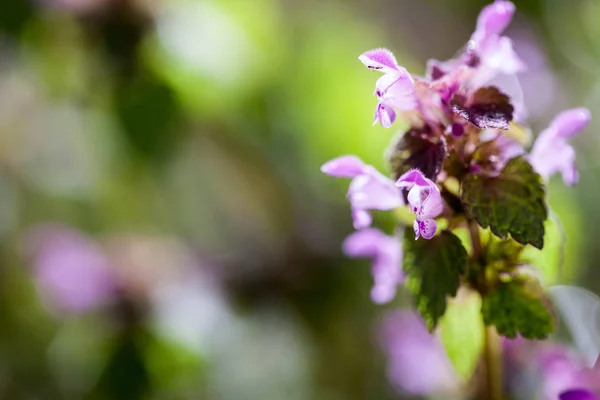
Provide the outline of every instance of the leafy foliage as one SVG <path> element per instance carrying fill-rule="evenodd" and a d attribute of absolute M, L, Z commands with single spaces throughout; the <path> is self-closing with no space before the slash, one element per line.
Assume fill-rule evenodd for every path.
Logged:
<path fill-rule="evenodd" d="M 544 222 L 547 217 L 544 188 L 540 177 L 526 160 L 521 157 L 517 157 L 510 160 L 498 176 L 469 175 L 463 182 L 461 197 L 465 211 L 468 217 L 475 220 L 484 228 L 490 227 L 491 231 L 501 238 L 506 238 L 509 233 L 518 242 L 524 244 L 531 244 L 541 250 L 544 244 Z"/>
<path fill-rule="evenodd" d="M 554 319 L 547 306 L 547 302 L 537 281 L 532 279 L 521 281 L 502 282 L 493 292 L 484 297 L 482 311 L 485 324 L 495 326 L 499 334 L 514 339 L 518 334 L 527 339 L 545 339 L 554 329 Z"/>
<path fill-rule="evenodd" d="M 464 118 L 479 128 L 487 129 L 491 128 L 508 130 L 510 126 L 509 124 L 513 117 L 514 108 L 510 103 L 510 98 L 497 88 L 492 86 L 479 88 L 467 102 L 460 98 L 453 99 L 452 108 L 453 112 Z"/>
<path fill-rule="evenodd" d="M 407 228 L 404 237 L 403 249 L 404 253 L 403 266 L 404 270 L 407 275 L 407 286 L 414 296 L 417 308 L 425 320 L 430 331 L 434 329 L 438 321 L 444 314 L 446 310 L 447 296 L 455 296 L 460 284 L 460 276 L 464 273 L 467 260 L 467 253 L 459 238 L 448 231 L 444 231 L 430 240 L 414 240 L 414 234 L 411 228 Z"/>
<path fill-rule="evenodd" d="M 484 247 L 483 258 L 483 262 L 488 269 L 492 269 L 499 271 L 509 272 L 522 263 L 521 256 L 525 246 L 509 238 L 502 240 L 493 234 L 488 230 L 484 230 L 481 235 L 483 249 Z"/>
<path fill-rule="evenodd" d="M 390 150 L 388 155 L 391 168 L 395 175 L 396 179 L 412 168 L 417 168 L 428 178 L 434 181 L 442 167 L 446 153 L 446 147 L 441 136 L 430 135 L 429 128 L 418 129 L 414 128 L 404 134 L 393 146 Z"/>
<path fill-rule="evenodd" d="M 482 302 L 481 297 L 477 293 L 469 291 L 465 289 L 461 289 L 457 297 L 449 302 L 446 312 L 440 322 L 440 327 L 441 339 L 448 356 L 452 363 L 457 374 L 462 381 L 468 381 L 475 371 L 484 345 L 485 328 L 481 316 L 481 310 Z"/>

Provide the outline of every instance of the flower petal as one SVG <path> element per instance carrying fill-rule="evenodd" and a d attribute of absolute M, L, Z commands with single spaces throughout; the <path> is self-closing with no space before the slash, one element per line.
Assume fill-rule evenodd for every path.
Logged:
<path fill-rule="evenodd" d="M 364 162 L 359 158 L 353 155 L 345 155 L 329 161 L 322 166 L 320 171 L 330 176 L 336 177 L 353 178 L 363 173 L 366 166 Z"/>
<path fill-rule="evenodd" d="M 525 71 L 526 69 L 525 63 L 519 57 L 514 50 L 512 40 L 507 37 L 498 37 L 496 36 L 489 39 L 481 53 L 481 59 L 483 66 L 496 72 L 510 75 L 519 72 Z"/>
<path fill-rule="evenodd" d="M 453 70 L 454 68 L 447 68 L 447 62 L 445 63 L 435 59 L 429 59 L 426 64 L 426 71 L 425 75 L 428 80 L 433 81 L 437 80 L 441 78 L 449 72 L 449 70 Z"/>
<path fill-rule="evenodd" d="M 374 228 L 367 228 L 354 232 L 348 236 L 347 236 L 342 245 L 343 252 L 348 256 L 353 258 L 368 257 L 374 257 L 378 254 L 381 241 L 385 236 L 385 234 L 379 230 Z"/>
<path fill-rule="evenodd" d="M 380 48 L 365 52 L 359 56 L 359 60 L 370 69 L 377 70 L 387 74 L 393 72 L 397 71 L 399 68 L 396 60 L 392 52 L 386 49 Z"/>
<path fill-rule="evenodd" d="M 416 108 L 417 104 L 416 90 L 414 82 L 411 76 L 404 68 L 400 68 L 400 72 L 385 75 L 379 78 L 376 83 L 376 89 L 375 93 L 379 96 L 380 102 L 386 105 L 402 111 L 408 111 Z"/>
<path fill-rule="evenodd" d="M 565 392 L 560 395 L 559 400 L 600 400 L 600 398 L 591 392 L 586 390 L 580 389 L 576 389 L 574 390 L 570 390 Z"/>
<path fill-rule="evenodd" d="M 437 224 L 435 220 L 431 219 L 427 219 L 421 220 L 417 219 L 416 222 L 417 222 L 420 234 L 424 239 L 432 239 L 435 234 L 437 230 Z M 417 238 L 418 240 L 418 235 Z"/>
<path fill-rule="evenodd" d="M 445 394 L 440 398 L 447 398 L 448 393 L 458 388 L 460 384 L 448 357 L 438 337 L 429 333 L 422 319 L 415 312 L 407 310 L 401 310 L 388 313 L 378 326 L 378 342 L 388 357 L 387 370 L 388 378 L 395 387 L 406 393 L 427 397 L 434 394 Z"/>
<path fill-rule="evenodd" d="M 420 232 L 420 228 L 418 220 L 415 220 L 413 223 L 413 228 L 415 235 L 415 240 L 416 240 L 420 237 L 421 233 Z"/>
<path fill-rule="evenodd" d="M 477 22 L 476 30 L 472 38 L 475 42 L 484 41 L 494 35 L 499 35 L 504 31 L 511 21 L 515 11 L 515 5 L 508 1 L 495 1 L 495 2 L 483 8 L 479 15 Z"/>
<path fill-rule="evenodd" d="M 421 208 L 418 213 L 419 218 L 428 219 L 434 218 L 441 214 L 444 208 L 444 203 L 439 190 L 434 184 L 428 195 L 423 202 Z"/>
<path fill-rule="evenodd" d="M 374 228 L 368 228 L 350 234 L 343 243 L 343 250 L 345 254 L 351 257 L 367 257 L 372 258 L 372 263 L 371 272 L 373 277 L 374 283 L 371 293 L 372 300 L 377 303 L 383 303 L 388 302 L 394 298 L 397 288 L 397 286 L 403 282 L 404 276 L 401 267 L 402 252 L 400 239 L 396 237 L 391 237 Z"/>
<path fill-rule="evenodd" d="M 377 106 L 374 119 L 373 125 L 379 123 L 382 127 L 387 128 L 391 127 L 396 118 L 396 113 L 392 108 L 385 105 L 380 102 Z"/>
<path fill-rule="evenodd" d="M 390 302 L 395 296 L 398 285 L 404 282 L 404 275 L 402 269 L 402 251 L 400 238 L 384 235 L 384 237 L 380 242 L 379 251 L 378 256 L 374 258 L 371 271 L 374 281 L 374 285 L 371 291 L 371 297 L 374 302 L 380 304 Z"/>
<path fill-rule="evenodd" d="M 410 189 L 415 185 L 422 186 L 429 186 L 427 180 L 420 170 L 416 169 L 413 169 L 408 171 L 399 178 L 396 183 L 396 186 L 403 188 Z"/>
<path fill-rule="evenodd" d="M 352 212 L 353 225 L 355 229 L 359 230 L 370 226 L 372 222 L 372 217 L 368 211 L 359 209 L 353 209 Z"/>
<path fill-rule="evenodd" d="M 352 180 L 348 192 L 348 198 L 354 208 L 365 210 L 390 210 L 402 206 L 404 203 L 400 192 L 392 180 L 383 175 L 370 165 L 366 170 L 364 174 L 358 176 Z"/>
<path fill-rule="evenodd" d="M 562 173 L 564 183 L 568 186 L 575 184 L 578 180 L 578 174 L 575 163 L 576 156 L 575 151 L 568 143 L 566 139 L 575 135 L 587 126 L 591 118 L 589 110 L 582 108 L 576 108 L 559 113 L 554 119 L 548 128 L 541 133 L 536 140 L 528 159 L 534 168 L 544 179 L 548 180 L 550 176 L 557 172 Z"/>
<path fill-rule="evenodd" d="M 578 175 L 575 163 L 576 154 L 574 149 L 569 145 L 565 139 L 558 137 L 540 136 L 536 142 L 529 157 L 529 160 L 535 171 L 541 175 L 547 181 L 554 173 L 558 172 L 562 173 L 564 183 L 568 186 L 575 184 L 578 180 Z"/>
<path fill-rule="evenodd" d="M 394 298 L 397 291 L 397 282 L 395 285 L 383 284 L 379 284 L 375 283 L 371 290 L 371 298 L 374 303 L 379 304 L 384 304 L 390 302 Z"/>
<path fill-rule="evenodd" d="M 407 196 L 407 200 L 411 207 L 411 211 L 416 214 L 421 210 L 423 204 L 430 194 L 432 189 L 428 186 L 415 185 L 409 192 Z"/>
<path fill-rule="evenodd" d="M 415 169 L 409 171 L 400 177 L 396 184 L 398 186 L 409 190 L 407 199 L 412 211 L 422 219 L 428 219 L 436 217 L 443 211 L 444 204 L 439 189 L 434 182 L 424 176 L 420 171 Z"/>
<path fill-rule="evenodd" d="M 590 121 L 591 115 L 588 109 L 584 108 L 576 108 L 561 112 L 555 117 L 550 126 L 556 130 L 556 135 L 566 139 L 574 136 L 586 127 Z"/>

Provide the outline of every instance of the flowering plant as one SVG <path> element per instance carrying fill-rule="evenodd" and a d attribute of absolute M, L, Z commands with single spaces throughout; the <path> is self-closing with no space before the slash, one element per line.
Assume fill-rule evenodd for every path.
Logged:
<path fill-rule="evenodd" d="M 358 59 L 369 68 L 382 73 L 376 83 L 375 93 L 378 101 L 373 122 L 390 129 L 401 116 L 411 127 L 394 138 L 386 154 L 392 177 L 388 177 L 353 155 L 345 155 L 325 163 L 321 170 L 332 177 L 352 178 L 348 191 L 355 231 L 344 241 L 343 249 L 349 257 L 372 257 L 373 288 L 370 297 L 379 304 L 393 300 L 398 286 L 402 284 L 412 293 L 416 307 L 430 332 L 440 328 L 453 332 L 447 342 L 460 342 L 458 336 L 466 334 L 451 321 L 457 313 L 446 314 L 450 306 L 456 302 L 459 289 L 477 300 L 476 315 L 481 323 L 482 346 L 473 350 L 472 360 L 457 371 L 466 378 L 474 372 L 478 357 L 485 346 L 488 373 L 487 398 L 502 399 L 502 386 L 494 364 L 493 340 L 498 334 L 507 338 L 545 339 L 555 328 L 555 319 L 550 302 L 540 282 L 531 257 L 531 248 L 542 250 L 551 225 L 556 226 L 558 222 L 547 206 L 546 182 L 559 171 L 566 186 L 578 181 L 574 150 L 567 141 L 585 128 L 591 118 L 588 109 L 576 108 L 559 113 L 531 146 L 531 133 L 525 126 L 526 109 L 517 102 L 505 79 L 526 68 L 515 52 L 511 40 L 502 34 L 516 10 L 512 2 L 499 0 L 485 7 L 479 16 L 475 31 L 459 57 L 443 62 L 429 60 L 425 77 L 413 75 L 400 66 L 390 50 L 377 49 L 365 52 Z M 371 210 L 392 210 L 398 218 L 398 228 L 392 236 L 372 227 Z M 575 400 L 579 391 L 574 388 L 562 397 Z M 413 217 L 407 220 L 407 210 Z"/>

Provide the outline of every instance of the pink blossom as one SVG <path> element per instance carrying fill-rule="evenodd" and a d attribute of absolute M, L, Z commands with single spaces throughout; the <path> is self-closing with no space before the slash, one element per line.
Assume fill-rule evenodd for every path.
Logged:
<path fill-rule="evenodd" d="M 412 211 L 417 217 L 413 226 L 417 240 L 421 236 L 426 239 L 430 239 L 435 235 L 437 228 L 436 220 L 432 219 L 436 217 L 443 211 L 444 205 L 439 189 L 434 182 L 427 178 L 418 170 L 414 169 L 407 172 L 400 177 L 395 185 L 408 190 L 408 202 Z"/>
<path fill-rule="evenodd" d="M 556 172 L 560 172 L 566 185 L 570 186 L 574 184 L 578 181 L 578 172 L 575 163 L 576 154 L 574 148 L 566 141 L 570 138 L 574 136 L 586 127 L 591 118 L 589 110 L 582 108 L 576 108 L 559 113 L 555 118 L 547 129 L 540 133 L 533 147 L 529 156 L 529 160 L 533 167 L 543 178 L 547 180 Z"/>
<path fill-rule="evenodd" d="M 372 268 L 371 270 L 374 281 L 373 287 L 371 291 L 371 298 L 376 303 L 385 303 L 391 301 L 396 294 L 397 286 L 404 282 L 404 275 L 401 269 L 402 252 L 400 238 L 392 236 L 388 236 L 379 230 L 374 228 L 367 228 L 352 233 L 346 239 L 343 244 L 344 253 L 350 257 L 360 258 L 367 257 L 372 259 Z"/>
<path fill-rule="evenodd" d="M 345 155 L 332 160 L 326 163 L 321 167 L 321 171 L 331 176 L 346 178 L 353 178 L 349 186 L 347 197 L 351 204 L 353 221 L 356 229 L 364 228 L 370 226 L 371 222 L 371 217 L 367 210 L 391 210 L 403 205 L 404 203 L 400 192 L 391 179 L 384 176 L 372 166 L 366 164 L 356 156 L 350 155 Z"/>
<path fill-rule="evenodd" d="M 375 93 L 379 101 L 375 111 L 374 124 L 379 123 L 386 128 L 390 128 L 396 118 L 395 109 L 402 111 L 407 111 L 416 108 L 417 104 L 414 81 L 406 69 L 398 65 L 394 56 L 388 49 L 377 49 L 368 51 L 359 56 L 359 60 L 369 68 L 384 73 L 382 77 L 377 80 Z"/>

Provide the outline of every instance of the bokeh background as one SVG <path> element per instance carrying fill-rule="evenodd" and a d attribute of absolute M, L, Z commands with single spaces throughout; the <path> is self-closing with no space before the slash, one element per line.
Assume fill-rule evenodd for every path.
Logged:
<path fill-rule="evenodd" d="M 319 400 L 404 398 L 386 380 L 385 359 L 377 343 L 377 324 L 383 313 L 409 303 L 404 293 L 388 307 L 373 306 L 369 298 L 371 279 L 367 261 L 345 259 L 339 245 L 352 229 L 345 193 L 348 183 L 323 176 L 318 167 L 335 156 L 352 153 L 384 169 L 383 153 L 394 131 L 370 126 L 376 99 L 371 95 L 376 77 L 356 59 L 363 50 L 387 46 L 412 73 L 422 74 L 427 58 L 448 59 L 468 40 L 483 0 L 336 0 L 2 0 L 0 7 L 0 399 L 112 399 Z M 516 0 L 518 12 L 508 32 L 529 68 L 520 78 L 532 128 L 537 134 L 560 109 L 584 105 L 600 116 L 600 0 Z M 581 178 L 579 186 L 565 191 L 559 178 L 551 182 L 551 204 L 562 219 L 568 238 L 563 269 L 547 266 L 548 282 L 576 283 L 599 292 L 600 226 L 600 139 L 596 121 L 575 141 Z M 394 222 L 376 214 L 376 225 L 390 229 Z"/>

